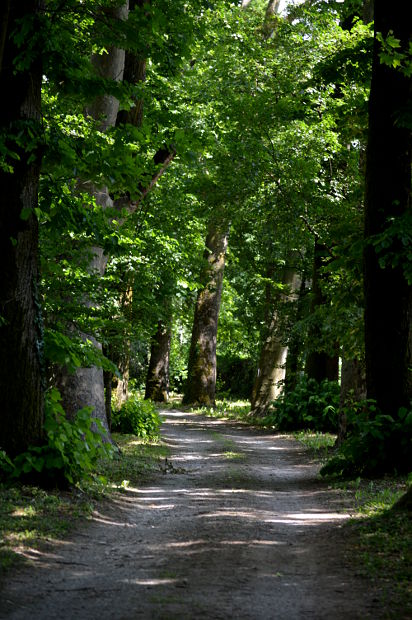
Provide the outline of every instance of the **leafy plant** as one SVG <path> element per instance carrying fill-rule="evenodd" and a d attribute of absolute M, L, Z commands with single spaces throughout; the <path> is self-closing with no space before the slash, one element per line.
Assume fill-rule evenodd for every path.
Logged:
<path fill-rule="evenodd" d="M 336 455 L 321 470 L 321 475 L 332 475 L 346 477 L 352 477 L 358 475 L 378 475 L 391 472 L 408 472 L 410 468 L 410 456 L 412 452 L 412 410 L 405 407 L 400 408 L 395 418 L 380 412 L 376 407 L 375 401 L 369 400 L 357 403 L 347 412 L 349 433 Z"/>
<path fill-rule="evenodd" d="M 313 379 L 302 377 L 294 390 L 280 397 L 274 404 L 274 410 L 263 419 L 263 424 L 273 426 L 283 430 L 312 429 L 318 431 L 334 432 L 337 427 L 340 387 L 337 382 L 325 380 L 320 383 Z"/>
<path fill-rule="evenodd" d="M 131 396 L 122 406 L 119 411 L 112 412 L 112 430 L 124 433 L 132 433 L 137 436 L 144 439 L 158 439 L 161 419 L 153 402 L 149 400 L 143 400 L 136 396 Z"/>
<path fill-rule="evenodd" d="M 105 431 L 100 421 L 92 417 L 92 407 L 85 407 L 77 412 L 76 419 L 72 422 L 67 419 L 63 408 L 60 402 L 61 398 L 59 391 L 53 387 L 47 394 L 45 406 L 45 419 L 44 428 L 48 442 L 39 446 L 32 446 L 25 452 L 18 455 L 12 460 L 3 451 L 0 456 L 0 473 L 9 480 L 17 479 L 44 484 L 72 484 L 78 481 L 92 478 L 97 461 L 102 457 L 111 457 L 113 453 L 113 446 L 106 440 Z"/>

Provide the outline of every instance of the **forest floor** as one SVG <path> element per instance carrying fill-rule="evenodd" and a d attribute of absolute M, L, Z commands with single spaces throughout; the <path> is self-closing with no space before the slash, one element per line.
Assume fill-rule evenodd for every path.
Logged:
<path fill-rule="evenodd" d="M 138 488 L 128 488 L 112 501 L 101 504 L 88 523 L 81 523 L 68 538 L 48 544 L 34 554 L 30 565 L 12 570 L 0 593 L 0 619 L 108 619 L 125 620 L 143 618 L 171 620 L 196 619 L 346 619 L 390 617 L 379 591 L 379 582 L 361 575 L 354 566 L 353 554 L 356 548 L 344 524 L 351 515 L 351 502 L 345 493 L 330 486 L 317 477 L 319 466 L 302 446 L 292 438 L 253 429 L 232 421 L 213 419 L 191 413 L 164 410 L 163 439 L 170 449 L 170 456 L 164 463 L 163 469 Z"/>

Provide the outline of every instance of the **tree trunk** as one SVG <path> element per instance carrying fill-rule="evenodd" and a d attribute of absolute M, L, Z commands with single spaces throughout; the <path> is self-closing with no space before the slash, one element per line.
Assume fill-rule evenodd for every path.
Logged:
<path fill-rule="evenodd" d="M 309 352 L 307 357 L 305 370 L 308 377 L 320 382 L 326 379 L 332 381 L 337 381 L 339 372 L 339 360 L 338 347 L 336 344 L 334 348 L 336 352 L 331 355 L 327 352 L 319 347 L 314 346 Z M 325 296 L 322 290 L 321 283 L 325 277 L 320 270 L 324 264 L 322 260 L 325 252 L 324 246 L 315 240 L 314 263 L 312 280 L 310 314 L 313 316 L 318 308 L 326 303 Z M 317 343 L 321 336 L 321 327 L 315 318 L 315 323 L 309 328 L 308 339 L 309 343 Z"/>
<path fill-rule="evenodd" d="M 302 364 L 301 360 L 303 349 L 302 335 L 292 332 L 289 343 L 286 364 L 286 368 L 284 389 L 284 393 L 287 394 L 293 391 L 296 387 L 298 381 L 299 373 L 302 369 Z M 304 315 L 305 300 L 307 292 L 305 275 L 303 275 L 301 279 L 295 319 L 295 324 L 300 322 L 303 319 Z"/>
<path fill-rule="evenodd" d="M 226 221 L 211 220 L 209 224 L 204 257 L 204 266 L 201 276 L 203 288 L 199 291 L 195 310 L 188 366 L 188 375 L 183 404 L 197 404 L 209 406 L 213 406 L 215 402 L 216 378 L 216 350 L 218 321 L 223 283 L 223 279 L 228 238 L 228 225 Z"/>
<path fill-rule="evenodd" d="M 348 360 L 344 357 L 342 361 L 341 376 L 340 399 L 337 444 L 340 445 L 345 438 L 347 433 L 347 418 L 345 409 L 355 402 L 366 399 L 366 384 L 365 367 L 364 362 L 354 359 Z"/>
<path fill-rule="evenodd" d="M 13 172 L 0 171 L 0 195 L 3 202 L 0 209 L 0 248 L 1 258 L 0 281 L 0 378 L 1 384 L 0 447 L 12 456 L 26 449 L 31 444 L 39 443 L 43 433 L 43 392 L 41 352 L 42 348 L 42 322 L 37 289 L 38 275 L 38 225 L 34 210 L 38 201 L 38 187 L 41 159 L 39 149 L 29 152 L 20 146 L 10 137 L 7 146 L 18 155 L 19 160 L 12 160 Z M 27 136 L 27 143 L 32 142 L 27 133 L 27 129 L 41 137 L 41 87 L 42 71 L 40 55 L 42 50 L 30 49 L 31 38 L 29 34 L 23 44 L 17 46 L 10 35 L 21 28 L 20 20 L 36 18 L 42 4 L 35 0 L 23 0 L 19 2 L 6 1 L 1 8 L 2 26 L 0 55 L 0 90 L 2 94 L 2 126 L 9 132 L 21 132 L 20 140 Z M 35 55 L 29 69 L 19 71 L 14 64 L 15 58 L 26 52 Z"/>
<path fill-rule="evenodd" d="M 171 342 L 171 329 L 170 325 L 166 325 L 161 321 L 159 321 L 156 333 L 152 339 L 150 358 L 146 383 L 145 399 L 150 399 L 157 402 L 167 402 L 169 397 L 169 362 Z"/>
<path fill-rule="evenodd" d="M 284 268 L 281 283 L 287 288 L 277 298 L 270 322 L 267 336 L 261 350 L 257 373 L 251 399 L 251 415 L 258 416 L 264 416 L 273 402 L 280 394 L 283 387 L 282 383 L 285 377 L 285 367 L 288 349 L 284 339 L 284 334 L 280 328 L 281 321 L 280 316 L 281 312 L 280 305 L 293 300 L 299 287 L 300 282 L 295 269 L 288 266 Z"/>
<path fill-rule="evenodd" d="M 79 368 L 72 374 L 68 373 L 66 369 L 62 369 L 58 376 L 57 383 L 62 396 L 62 404 L 69 419 L 74 419 L 77 410 L 85 406 L 93 406 L 93 417 L 99 419 L 105 429 L 109 432 L 109 427 L 106 414 L 103 369 L 98 367 L 94 366 L 89 368 Z M 119 48 L 111 47 L 107 54 L 95 55 L 92 60 L 95 69 L 99 76 L 108 80 L 121 81 L 123 77 L 125 51 Z M 100 130 L 104 131 L 115 125 L 119 104 L 118 100 L 113 95 L 102 95 L 94 100 L 86 109 L 86 114 L 101 123 Z M 105 209 L 114 206 L 107 187 L 97 188 L 88 182 L 79 182 L 79 188 L 90 193 L 101 207 Z M 96 273 L 97 277 L 102 276 L 106 267 L 107 259 L 101 247 L 91 247 L 93 257 L 88 268 L 91 273 Z M 113 17 L 122 20 L 126 19 L 128 11 L 128 1 L 120 7 L 113 10 Z M 82 338 L 91 340 L 95 347 L 101 350 L 101 345 L 93 336 L 86 334 L 81 334 Z M 84 304 L 89 307 L 90 301 L 85 299 Z"/>
<path fill-rule="evenodd" d="M 401 40 L 402 51 L 407 51 L 412 31 L 407 3 L 397 0 L 389 6 L 382 0 L 375 0 L 375 33 L 371 90 L 369 104 L 369 132 L 366 174 L 365 219 L 364 286 L 365 294 L 365 347 L 367 392 L 368 398 L 376 399 L 379 408 L 386 414 L 395 415 L 400 407 L 408 406 L 412 395 L 411 358 L 412 287 L 408 284 L 403 271 L 403 260 L 393 268 L 391 264 L 383 265 L 380 259 L 385 257 L 377 253 L 371 243 L 371 239 L 389 228 L 390 224 L 411 210 L 411 131 L 407 116 L 411 103 L 411 78 L 405 77 L 400 70 L 391 68 L 380 62 L 380 45 L 375 34 L 380 33 L 385 37 L 392 30 L 394 37 Z M 388 250 L 396 253 L 403 249 L 399 236 Z"/>
<path fill-rule="evenodd" d="M 112 389 L 113 373 L 109 370 L 104 370 L 103 373 L 104 386 L 105 404 L 105 410 L 108 427 L 111 432 L 112 408 L 111 402 L 112 396 Z M 111 355 L 110 348 L 103 347 L 103 354 L 107 357 L 111 359 Z"/>
<path fill-rule="evenodd" d="M 280 0 L 269 0 L 266 8 L 264 21 L 263 28 L 263 34 L 266 39 L 269 39 L 273 34 L 277 24 L 276 20 L 279 13 L 280 5 Z"/>

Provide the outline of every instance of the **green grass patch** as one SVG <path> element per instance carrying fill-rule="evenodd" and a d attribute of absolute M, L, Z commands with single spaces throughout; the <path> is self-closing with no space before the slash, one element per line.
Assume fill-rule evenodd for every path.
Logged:
<path fill-rule="evenodd" d="M 378 579 L 382 593 L 382 602 L 386 609 L 386 617 L 399 620 L 412 617 L 412 525 L 411 512 L 394 508 L 396 502 L 406 490 L 406 478 L 389 478 L 380 480 L 366 481 L 359 478 L 340 487 L 351 489 L 354 496 L 354 503 L 358 516 L 356 520 L 345 527 L 355 532 L 356 546 L 355 560 L 359 565 L 359 570 L 365 575 L 375 580 Z"/>
<path fill-rule="evenodd" d="M 294 437 L 320 460 L 322 461 L 327 459 L 336 441 L 336 435 L 330 433 L 316 432 L 309 430 L 305 430 L 292 433 Z"/>
<path fill-rule="evenodd" d="M 108 459 L 101 462 L 99 466 L 99 474 L 103 475 L 107 480 L 108 485 L 113 488 L 121 488 L 129 485 L 133 486 L 140 483 L 154 472 L 159 470 L 164 459 L 169 455 L 169 448 L 160 442 L 154 442 L 150 443 L 140 439 L 134 435 L 113 433 L 112 437 L 120 449 L 120 454 L 110 460 Z"/>
<path fill-rule="evenodd" d="M 0 484 L 0 573 L 4 571 L 20 559 L 24 559 L 26 552 L 31 548 L 38 549 L 44 541 L 58 539 L 65 535 L 74 522 L 80 517 L 86 517 L 90 515 L 92 510 L 92 504 L 89 498 L 77 489 L 72 492 L 46 491 L 34 486 L 22 486 L 8 487 Z"/>
<path fill-rule="evenodd" d="M 13 486 L 0 484 L 0 575 L 19 561 L 23 561 L 29 557 L 31 549 L 40 549 L 47 542 L 64 538 L 79 520 L 90 517 L 94 507 L 99 501 L 109 499 L 112 494 L 130 486 L 136 486 L 156 471 L 160 470 L 168 453 L 168 448 L 159 442 L 149 443 L 140 439 L 133 435 L 122 435 L 114 433 L 113 437 L 121 452 L 112 459 L 105 459 L 99 462 L 95 480 L 73 486 L 70 491 L 46 490 L 33 486 L 17 484 Z"/>
<path fill-rule="evenodd" d="M 230 460 L 243 460 L 246 458 L 244 454 L 242 453 L 237 452 L 233 451 L 228 451 L 224 452 L 225 459 L 226 458 Z"/>
<path fill-rule="evenodd" d="M 209 417 L 227 419 L 233 419 L 239 421 L 247 421 L 247 417 L 250 411 L 250 403 L 247 401 L 237 400 L 239 401 L 231 401 L 224 399 L 222 400 L 216 400 L 216 407 L 203 407 L 191 408 L 192 412 L 203 414 Z"/>

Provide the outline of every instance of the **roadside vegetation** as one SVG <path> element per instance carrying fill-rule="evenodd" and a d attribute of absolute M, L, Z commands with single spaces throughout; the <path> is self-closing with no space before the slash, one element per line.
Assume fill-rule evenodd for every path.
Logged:
<path fill-rule="evenodd" d="M 13 478 L 4 479 L 0 484 L 0 574 L 20 562 L 34 558 L 48 542 L 59 540 L 68 535 L 82 520 L 91 518 L 94 509 L 102 502 L 109 501 L 117 494 L 138 486 L 156 472 L 163 470 L 163 464 L 168 454 L 168 448 L 160 441 L 159 430 L 161 421 L 153 403 L 147 403 L 135 396 L 119 416 L 114 416 L 116 428 L 122 424 L 127 429 L 125 433 L 113 432 L 112 437 L 114 444 L 94 461 L 94 470 L 87 476 L 78 476 L 75 481 L 59 478 L 62 483 L 59 488 L 55 485 L 44 485 L 44 477 L 39 479 L 43 484 L 43 488 L 35 484 L 25 484 Z M 130 427 L 134 429 L 134 434 L 129 432 Z"/>

